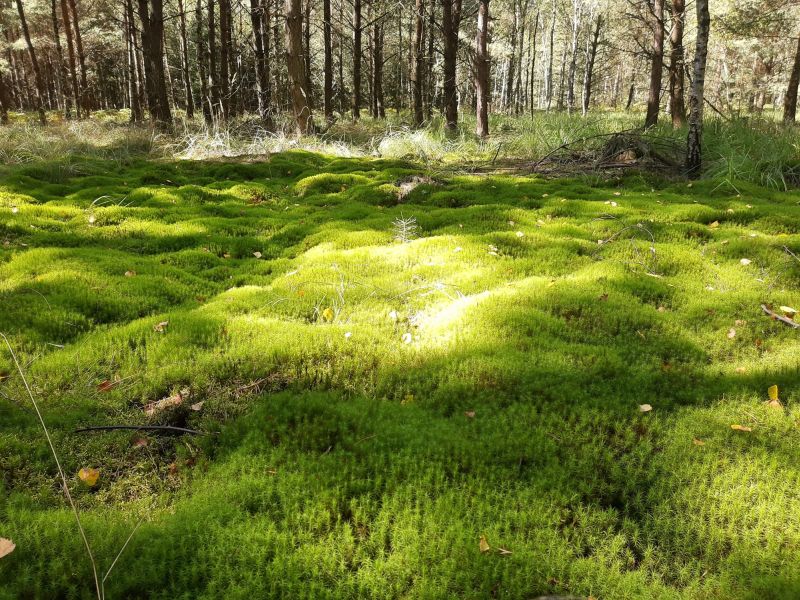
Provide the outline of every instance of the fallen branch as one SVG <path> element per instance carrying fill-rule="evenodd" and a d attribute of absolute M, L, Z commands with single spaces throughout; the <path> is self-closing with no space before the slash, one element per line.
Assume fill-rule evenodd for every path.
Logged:
<path fill-rule="evenodd" d="M 773 319 L 781 322 L 794 328 L 800 328 L 800 324 L 785 316 L 777 314 L 766 306 L 767 305 L 762 304 L 761 307 L 764 312 Z"/>
<path fill-rule="evenodd" d="M 160 431 L 183 433 L 195 435 L 205 435 L 207 433 L 191 429 L 173 426 L 155 425 L 110 425 L 106 426 L 93 426 L 77 429 L 73 433 L 81 433 L 95 431 L 124 430 L 137 430 Z"/>

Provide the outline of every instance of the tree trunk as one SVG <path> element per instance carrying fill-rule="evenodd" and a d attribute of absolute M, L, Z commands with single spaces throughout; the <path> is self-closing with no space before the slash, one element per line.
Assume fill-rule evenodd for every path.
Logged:
<path fill-rule="evenodd" d="M 383 78 L 384 56 L 383 52 L 384 36 L 384 26 L 380 23 L 375 24 L 373 38 L 374 45 L 373 54 L 373 83 L 374 109 L 374 116 L 377 118 L 385 118 L 385 102 L 383 88 Z"/>
<path fill-rule="evenodd" d="M 250 0 L 251 13 L 250 13 L 254 39 L 254 44 L 258 106 L 259 117 L 266 123 L 271 121 L 269 71 L 268 53 L 269 49 L 269 37 L 265 33 L 267 29 L 265 19 L 266 8 L 260 0 Z"/>
<path fill-rule="evenodd" d="M 426 74 L 425 83 L 426 89 L 425 93 L 426 105 L 426 119 L 431 121 L 433 113 L 433 108 L 435 101 L 434 58 L 434 36 L 436 28 L 435 13 L 436 15 L 436 0 L 432 0 L 430 4 L 430 12 L 427 31 L 428 41 L 428 46 L 426 56 Z"/>
<path fill-rule="evenodd" d="M 654 36 L 653 39 L 650 81 L 645 127 L 651 127 L 657 124 L 659 116 L 661 87 L 663 66 L 663 59 L 664 37 L 665 33 L 664 24 L 664 0 L 654 0 L 652 11 Z"/>
<path fill-rule="evenodd" d="M 207 79 L 207 73 L 206 69 L 208 56 L 203 33 L 203 13 L 202 0 L 196 0 L 195 11 L 196 40 L 198 72 L 201 86 L 200 103 L 201 104 L 205 122 L 210 125 L 213 121 L 213 105 L 209 93 L 209 83 Z"/>
<path fill-rule="evenodd" d="M 212 118 L 219 116 L 221 112 L 220 95 L 220 83 L 219 72 L 217 67 L 216 27 L 215 0 L 208 0 L 208 67 L 209 71 L 208 76 L 211 93 Z"/>
<path fill-rule="evenodd" d="M 181 50 L 181 56 L 183 81 L 185 94 L 186 112 L 187 119 L 192 119 L 194 115 L 194 101 L 191 80 L 186 18 L 186 14 L 184 8 L 184 0 L 178 0 L 179 22 Z"/>
<path fill-rule="evenodd" d="M 141 35 L 144 58 L 144 66 L 148 107 L 152 119 L 161 125 L 171 124 L 172 118 L 169 103 L 164 67 L 163 44 L 164 31 L 163 0 L 138 0 L 142 31 Z"/>
<path fill-rule="evenodd" d="M 72 24 L 75 40 L 75 47 L 77 51 L 78 58 L 78 62 L 80 69 L 80 102 L 82 110 L 84 116 L 88 116 L 90 109 L 90 102 L 87 75 L 86 59 L 80 30 L 79 21 L 75 0 L 68 0 Z"/>
<path fill-rule="evenodd" d="M 130 121 L 134 123 L 142 122 L 143 118 L 139 86 L 142 84 L 138 77 L 136 65 L 136 40 L 133 7 L 132 6 L 132 0 L 125 0 L 124 6 L 125 12 L 124 22 L 126 42 L 128 77 L 128 91 L 129 103 L 131 111 Z M 74 89 L 77 91 L 77 82 Z"/>
<path fill-rule="evenodd" d="M 783 122 L 787 124 L 795 122 L 797 109 L 798 87 L 800 84 L 800 35 L 797 41 L 797 48 L 791 72 L 787 91 L 784 100 L 784 107 Z"/>
<path fill-rule="evenodd" d="M 477 119 L 476 134 L 483 139 L 489 136 L 488 112 L 489 94 L 489 58 L 487 47 L 489 12 L 489 0 L 480 0 L 478 11 L 477 29 L 475 47 L 475 78 L 476 112 Z"/>
<path fill-rule="evenodd" d="M 580 23 L 582 15 L 582 5 L 580 0 L 573 0 L 573 8 L 571 38 L 571 54 L 568 74 L 567 107 L 570 115 L 575 106 L 575 83 L 577 64 L 579 40 Z"/>
<path fill-rule="evenodd" d="M 582 112 L 584 116 L 588 113 L 592 90 L 592 80 L 598 45 L 600 32 L 602 27 L 603 21 L 602 15 L 598 15 L 596 20 L 594 29 L 588 50 L 584 78 L 583 103 Z"/>
<path fill-rule="evenodd" d="M 35 107 L 38 112 L 41 125 L 46 124 L 46 116 L 44 106 L 44 100 L 46 93 L 42 76 L 35 50 L 32 43 L 23 6 L 21 0 L 16 0 L 17 7 L 23 34 L 29 54 L 35 79 L 36 93 L 34 97 L 35 101 Z"/>
<path fill-rule="evenodd" d="M 57 12 L 57 0 L 51 0 L 51 14 L 54 39 L 54 44 L 56 49 L 57 67 L 57 73 L 63 106 L 65 119 L 71 119 L 71 99 L 69 95 L 68 73 L 64 59 L 59 30 L 59 22 Z"/>
<path fill-rule="evenodd" d="M 5 125 L 9 123 L 8 111 L 11 106 L 11 99 L 8 90 L 8 84 L 6 79 L 1 70 L 0 73 L 0 125 Z"/>
<path fill-rule="evenodd" d="M 450 132 L 454 132 L 457 128 L 458 116 L 458 100 L 456 82 L 457 56 L 462 5 L 462 0 L 442 0 L 443 13 L 442 18 L 442 26 L 444 42 L 443 57 L 443 88 L 445 116 L 445 129 Z"/>
<path fill-rule="evenodd" d="M 686 110 L 684 100 L 684 81 L 685 53 L 683 44 L 685 13 L 685 0 L 672 0 L 672 29 L 670 37 L 671 52 L 669 74 L 670 110 L 673 127 L 679 128 L 686 124 Z"/>
<path fill-rule="evenodd" d="M 425 13 L 424 0 L 416 0 L 415 5 L 415 25 L 413 41 L 413 57 L 411 74 L 413 89 L 413 119 L 414 127 L 418 128 L 422 126 L 424 120 L 423 103 L 423 92 L 424 46 L 424 21 Z"/>
<path fill-rule="evenodd" d="M 503 110 L 508 110 L 513 103 L 513 89 L 515 78 L 519 22 L 520 18 L 519 4 L 519 0 L 513 0 L 511 8 L 511 25 L 509 35 L 510 56 L 504 84 L 503 86 L 502 103 Z M 479 3 L 479 12 L 483 4 Z"/>
<path fill-rule="evenodd" d="M 535 104 L 534 101 L 535 77 L 536 71 L 537 45 L 537 35 L 538 37 L 540 11 L 537 8 L 531 40 L 532 46 L 531 54 L 530 73 L 529 92 L 530 110 L 531 116 L 533 116 Z"/>
<path fill-rule="evenodd" d="M 219 0 L 220 42 L 220 71 L 219 78 L 221 86 L 221 99 L 222 119 L 227 120 L 230 115 L 230 102 L 231 98 L 230 89 L 231 25 L 231 4 L 230 0 Z"/>
<path fill-rule="evenodd" d="M 693 178 L 699 177 L 702 164 L 702 137 L 704 90 L 710 23 L 708 0 L 696 0 L 697 24 L 697 32 L 692 84 L 689 105 L 689 130 L 687 140 L 687 156 L 686 165 L 689 176 Z"/>
<path fill-rule="evenodd" d="M 331 14 L 331 0 L 323 0 L 323 30 L 324 64 L 323 107 L 326 122 L 330 124 L 333 120 L 333 60 Z"/>
<path fill-rule="evenodd" d="M 554 38 L 556 19 L 556 5 L 555 0 L 553 0 L 553 4 L 549 36 L 548 64 L 547 65 L 545 81 L 545 92 L 546 108 L 549 112 L 551 108 L 553 95 L 553 77 L 554 55 Z"/>
<path fill-rule="evenodd" d="M 305 7 L 304 5 L 305 14 L 303 34 L 304 44 L 304 51 L 303 55 L 305 63 L 304 69 L 306 80 L 305 88 L 307 92 L 307 101 L 311 109 L 313 109 L 313 83 L 311 77 L 311 29 L 312 31 L 311 18 L 312 0 L 305 0 Z"/>
<path fill-rule="evenodd" d="M 354 121 L 360 119 L 361 94 L 361 75 L 362 41 L 361 8 L 361 0 L 354 0 L 353 7 L 353 82 L 352 105 L 352 117 Z"/>
<path fill-rule="evenodd" d="M 305 86 L 307 79 L 304 70 L 303 47 L 303 32 L 301 0 L 285 0 L 285 11 L 286 15 L 285 36 L 287 67 L 291 88 L 291 102 L 298 135 L 304 135 L 314 133 L 313 120 L 310 106 L 308 100 L 308 94 Z"/>

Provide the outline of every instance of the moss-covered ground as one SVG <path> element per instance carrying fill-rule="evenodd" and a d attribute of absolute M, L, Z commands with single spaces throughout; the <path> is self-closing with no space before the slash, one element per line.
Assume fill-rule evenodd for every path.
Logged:
<path fill-rule="evenodd" d="M 638 176 L 609 180 L 431 174 L 410 163 L 289 152 L 256 162 L 75 159 L 10 166 L 0 171 L 0 327 L 14 346 L 59 450 L 101 571 L 105 571 L 135 524 L 142 522 L 106 583 L 108 598 L 529 598 L 552 593 L 596 598 L 800 598 L 800 332 L 765 316 L 759 306 L 800 306 L 800 251 L 800 193 L 780 193 L 743 185 L 652 181 Z M 0 562 L 0 598 L 92 598 L 92 574 L 40 428 L 8 351 L 0 351 L 0 534 L 18 546 Z M 157 423 L 192 428 L 208 434 L 172 436 L 125 431 L 74 433 L 76 427 Z M 415 217 L 417 234 L 397 241 L 393 220 Z M 100 469 L 95 487 L 78 481 L 80 468 Z M 781 407 L 766 405 L 770 385 L 779 385 Z"/>

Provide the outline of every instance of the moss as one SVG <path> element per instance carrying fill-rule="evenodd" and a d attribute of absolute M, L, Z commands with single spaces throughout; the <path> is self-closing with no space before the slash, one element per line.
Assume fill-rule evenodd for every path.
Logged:
<path fill-rule="evenodd" d="M 759 304 L 800 305 L 800 265 L 783 247 L 800 254 L 798 195 L 708 182 L 692 186 L 633 177 L 619 180 L 436 175 L 407 163 L 290 152 L 252 163 L 100 160 L 6 167 L 0 180 L 0 326 L 20 354 L 69 475 L 86 465 L 101 468 L 97 489 L 73 488 L 101 565 L 106 566 L 142 514 L 145 521 L 107 583 L 112 597 L 484 598 L 567 594 L 612 598 L 792 597 L 798 594 L 798 500 L 798 339 L 793 330 L 762 315 Z M 0 355 L 0 534 L 17 542 L 17 550 L 0 562 L 1 597 L 92 597 L 90 571 L 54 477 L 53 466 L 8 356 Z M 218 435 L 178 438 L 149 436 L 146 448 L 133 444 L 130 432 L 73 434 L 79 425 L 158 423 L 192 427 Z M 183 406 L 147 417 L 142 406 L 183 390 L 190 396 Z M 406 243 L 396 242 L 392 222 L 399 217 L 416 217 L 420 234 Z M 766 388 L 779 384 L 784 411 L 765 407 Z M 415 175 L 422 181 L 400 199 L 398 185 Z M 730 424 L 749 425 L 752 432 L 734 432 Z M 494 549 L 480 553 L 481 534 Z"/>

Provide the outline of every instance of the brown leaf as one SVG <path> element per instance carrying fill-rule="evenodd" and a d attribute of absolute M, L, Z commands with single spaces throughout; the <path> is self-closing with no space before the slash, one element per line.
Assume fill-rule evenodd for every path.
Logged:
<path fill-rule="evenodd" d="M 193 411 L 197 412 L 201 411 L 204 404 L 204 401 L 200 401 L 191 405 L 190 408 Z"/>
<path fill-rule="evenodd" d="M 476 414 L 475 411 L 465 411 L 465 416 L 469 418 L 474 418 Z"/>
<path fill-rule="evenodd" d="M 487 540 L 485 535 L 481 535 L 480 538 L 479 544 L 479 548 L 482 553 L 484 553 L 488 552 L 491 548 Z"/>
<path fill-rule="evenodd" d="M 135 436 L 132 440 L 132 446 L 136 448 L 146 447 L 150 444 L 147 438 L 142 436 Z"/>
<path fill-rule="evenodd" d="M 129 270 L 124 273 L 125 277 L 132 277 L 136 276 L 136 271 L 130 270 Z"/>
<path fill-rule="evenodd" d="M 100 392 L 106 392 L 110 390 L 115 386 L 117 382 L 108 380 L 105 380 L 99 384 L 98 383 L 97 390 Z"/>
<path fill-rule="evenodd" d="M 163 333 L 169 325 L 169 321 L 162 321 L 164 322 L 160 322 L 153 327 L 154 331 L 159 333 Z"/>
<path fill-rule="evenodd" d="M 744 426 L 739 424 L 731 424 L 731 429 L 738 431 L 747 432 L 751 432 L 752 428 L 748 426 Z"/>
<path fill-rule="evenodd" d="M 699 446 L 704 446 L 705 444 L 705 442 L 697 438 L 692 438 L 694 439 L 692 441 L 694 445 Z"/>
<path fill-rule="evenodd" d="M 9 539 L 4 538 L 0 538 L 0 559 L 8 555 L 13 552 L 16 547 L 16 545 Z"/>

